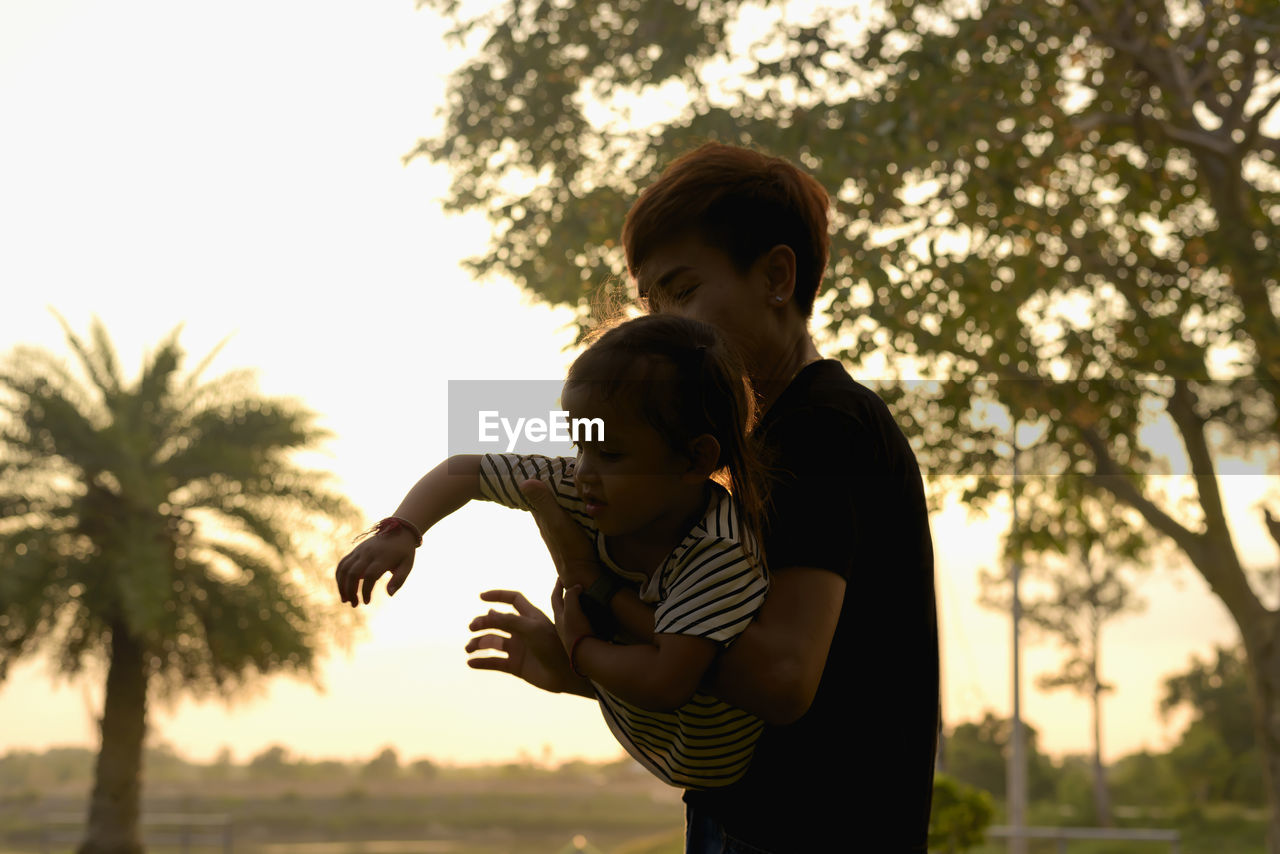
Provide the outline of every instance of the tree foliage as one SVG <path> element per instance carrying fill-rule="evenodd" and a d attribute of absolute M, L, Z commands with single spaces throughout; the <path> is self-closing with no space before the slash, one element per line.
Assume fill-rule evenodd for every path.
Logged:
<path fill-rule="evenodd" d="M 453 78 L 441 130 L 412 153 L 449 162 L 454 179 L 448 205 L 485 211 L 495 226 L 492 250 L 471 263 L 475 272 L 507 275 L 549 301 L 579 306 L 589 324 L 588 293 L 625 273 L 616 238 L 629 202 L 669 159 L 707 139 L 756 145 L 799 161 L 834 193 L 833 260 L 822 316 L 830 348 L 852 363 L 901 377 L 924 373 L 932 380 L 884 389 L 930 475 L 963 475 L 964 498 L 981 507 L 1000 492 L 1008 457 L 1007 430 L 974 417 L 994 404 L 1015 420 L 1048 425 L 1039 474 L 1058 475 L 1068 494 L 1109 494 L 1126 509 L 1114 521 L 1152 532 L 1178 548 L 1227 607 L 1241 631 L 1253 680 L 1273 813 L 1280 817 L 1280 626 L 1273 578 L 1244 565 L 1228 527 L 1218 466 L 1224 453 L 1258 452 L 1274 472 L 1280 444 L 1280 259 L 1271 243 L 1280 221 L 1280 8 L 1271 0 L 1126 0 L 884 0 L 834 6 L 724 0 L 685 2 L 510 0 L 464 20 L 457 2 L 425 0 L 457 21 L 455 36 L 474 53 Z M 1280 818 L 1274 819 L 1271 850 L 1280 852 Z M 1165 440 L 1151 438 L 1155 424 L 1172 425 Z"/>
<path fill-rule="evenodd" d="M 383 748 L 367 763 L 363 767 L 361 772 L 366 778 L 375 779 L 389 779 L 398 776 L 401 771 L 400 757 L 394 747 L 387 746 Z"/>
<path fill-rule="evenodd" d="M 1241 649 L 1216 647 L 1212 658 L 1204 660 L 1194 656 L 1187 670 L 1164 679 L 1160 711 L 1166 718 L 1178 711 L 1189 712 L 1189 722 L 1168 756 L 1187 788 L 1192 799 L 1202 803 L 1213 799 L 1251 803 L 1260 801 L 1263 795 L 1257 742 L 1245 658 Z"/>
<path fill-rule="evenodd" d="M 1249 699 L 1248 678 L 1242 651 L 1237 648 L 1215 647 L 1212 660 L 1203 660 L 1194 655 L 1187 670 L 1164 679 L 1160 708 L 1161 714 L 1166 717 L 1178 710 L 1190 711 L 1192 723 L 1201 722 L 1217 732 L 1233 753 L 1242 753 L 1256 747 L 1256 739 L 1252 723 L 1252 709 Z"/>
<path fill-rule="evenodd" d="M 124 379 L 105 329 L 95 321 L 88 343 L 66 328 L 67 339 L 87 382 L 49 352 L 20 346 L 9 354 L 0 372 L 5 418 L 0 436 L 0 502 L 6 510 L 0 530 L 0 677 L 15 659 L 44 649 L 67 674 L 77 673 L 109 647 L 113 629 L 123 629 L 145 645 L 147 671 L 161 694 L 230 695 L 254 676 L 279 671 L 310 672 L 325 635 L 337 627 L 310 587 L 336 532 L 354 523 L 353 507 L 329 486 L 329 475 L 299 467 L 293 454 L 325 439 L 312 414 L 294 402 L 260 397 L 250 374 L 238 371 L 206 382 L 202 376 L 214 354 L 184 376 L 177 330 L 163 340 L 132 384 Z"/>
<path fill-rule="evenodd" d="M 1143 750 L 1120 758 L 1113 763 L 1109 770 L 1108 780 L 1111 791 L 1117 803 L 1134 806 L 1153 808 L 1167 808 L 1171 804 L 1179 803 L 1185 796 L 1185 788 L 1171 764 L 1167 754 L 1158 754 Z"/>
<path fill-rule="evenodd" d="M 954 854 L 965 851 L 982 844 L 985 840 L 985 832 L 994 815 L 993 801 L 988 793 L 939 774 L 935 776 L 928 843 L 931 850 Z"/>
<path fill-rule="evenodd" d="M 1002 798 L 1007 790 L 1007 777 L 1012 730 L 1012 721 L 987 712 L 981 720 L 959 723 L 945 739 L 944 766 L 948 775 L 956 780 L 989 792 Z M 1031 801 L 1051 797 L 1056 788 L 1052 763 L 1038 748 L 1038 733 L 1036 728 L 1024 722 L 1026 753 L 1028 760 L 1028 793 Z"/>

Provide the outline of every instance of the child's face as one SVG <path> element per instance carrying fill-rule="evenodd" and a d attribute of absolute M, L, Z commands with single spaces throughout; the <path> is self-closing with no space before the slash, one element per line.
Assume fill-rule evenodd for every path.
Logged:
<path fill-rule="evenodd" d="M 648 532 L 663 533 L 686 518 L 689 500 L 699 494 L 705 478 L 693 472 L 690 460 L 672 449 L 656 429 L 627 409 L 599 399 L 599 395 L 575 387 L 566 391 L 562 401 L 571 419 L 584 418 L 601 419 L 605 425 L 603 441 L 579 441 L 575 477 L 579 495 L 586 503 L 586 509 L 603 535 L 614 536 Z"/>

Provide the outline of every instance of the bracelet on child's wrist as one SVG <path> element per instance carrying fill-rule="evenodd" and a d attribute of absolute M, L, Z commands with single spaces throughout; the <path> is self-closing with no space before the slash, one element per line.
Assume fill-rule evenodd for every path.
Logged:
<path fill-rule="evenodd" d="M 569 663 L 574 674 L 583 678 L 587 678 L 585 674 L 580 671 L 576 662 L 576 655 L 580 644 L 588 638 L 593 637 L 592 635 L 584 633 L 576 638 L 571 645 L 569 649 Z"/>
<path fill-rule="evenodd" d="M 406 529 L 415 539 L 415 547 L 421 546 L 423 539 L 423 534 L 413 523 L 401 517 L 390 516 L 381 520 L 364 534 L 378 536 L 391 533 L 397 529 Z"/>

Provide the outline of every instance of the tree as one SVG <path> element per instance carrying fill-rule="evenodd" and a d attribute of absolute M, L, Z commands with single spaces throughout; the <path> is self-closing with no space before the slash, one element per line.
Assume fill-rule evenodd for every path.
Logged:
<path fill-rule="evenodd" d="M 415 775 L 423 779 L 433 779 L 437 777 L 439 773 L 439 767 L 437 763 L 427 758 L 422 758 L 412 762 L 409 766 L 409 770 Z"/>
<path fill-rule="evenodd" d="M 947 776 L 986 791 L 1001 798 L 1007 789 L 1008 753 L 1010 749 L 1012 726 L 1011 719 L 997 717 L 988 710 L 980 721 L 965 722 L 957 725 L 948 736 L 946 747 Z M 1028 783 L 1029 795 L 1033 800 L 1052 797 L 1056 789 L 1055 772 L 1049 759 L 1038 751 L 1038 733 L 1034 727 L 1024 722 L 1028 762 Z"/>
<path fill-rule="evenodd" d="M 247 764 L 247 770 L 252 777 L 259 779 L 286 779 L 296 776 L 297 765 L 288 748 L 279 744 L 272 744 L 251 758 Z"/>
<path fill-rule="evenodd" d="M 67 675 L 105 663 L 106 689 L 100 726 L 101 738 L 82 854 L 140 852 L 138 825 L 142 754 L 148 699 L 168 700 L 180 694 L 230 697 L 256 677 L 284 671 L 310 675 L 324 635 L 342 626 L 308 597 L 308 571 L 326 566 L 328 543 L 348 531 L 355 515 L 349 502 L 330 488 L 327 476 L 298 466 L 293 452 L 311 447 L 325 436 L 310 413 L 295 402 L 261 397 L 247 372 L 202 380 L 211 356 L 185 375 L 176 329 L 145 359 L 138 379 L 126 383 L 105 329 L 95 320 L 87 344 L 62 323 L 82 376 L 42 349 L 15 347 L 0 367 L 0 676 L 16 658 L 46 652 Z"/>
<path fill-rule="evenodd" d="M 1182 779 L 1188 782 L 1192 799 L 1201 804 L 1211 799 L 1253 802 L 1259 800 L 1257 742 L 1253 725 L 1247 672 L 1243 652 L 1237 648 L 1216 647 L 1211 661 L 1194 657 L 1186 671 L 1172 675 L 1165 680 L 1159 707 L 1161 715 L 1166 718 L 1178 709 L 1190 712 L 1190 721 L 1169 756 Z"/>
<path fill-rule="evenodd" d="M 1096 546 L 1073 569 L 1055 574 L 1052 580 L 1058 594 L 1056 599 L 1047 598 L 1031 604 L 1026 613 L 1031 622 L 1057 635 L 1067 650 L 1067 657 L 1058 673 L 1042 674 L 1036 684 L 1043 689 L 1069 688 L 1088 698 L 1091 707 L 1093 798 L 1096 821 L 1105 826 L 1112 825 L 1111 810 L 1102 755 L 1101 720 L 1101 700 L 1104 693 L 1114 688 L 1101 677 L 1101 630 L 1104 623 L 1134 607 L 1129 589 L 1100 547 Z"/>
<path fill-rule="evenodd" d="M 993 471 L 1004 437 L 970 419 L 976 407 L 1002 404 L 1015 422 L 1047 420 L 1054 473 L 1069 473 L 1093 493 L 1108 493 L 1130 511 L 1117 521 L 1154 532 L 1180 550 L 1230 612 L 1244 640 L 1270 805 L 1269 851 L 1280 852 L 1280 613 L 1266 604 L 1264 580 L 1246 568 L 1227 525 L 1219 472 L 1223 453 L 1275 452 L 1280 442 L 1280 350 L 1277 254 L 1267 250 L 1280 216 L 1280 149 L 1274 109 L 1280 101 L 1280 8 L 1270 0 L 1128 0 L 897 0 L 797 9 L 783 3 L 512 0 L 465 21 L 455 0 L 425 0 L 458 20 L 457 37 L 477 52 L 453 76 L 440 130 L 411 153 L 450 163 L 450 208 L 483 210 L 494 224 L 493 250 L 471 264 L 476 273 L 506 275 L 553 303 L 588 306 L 586 283 L 624 274 L 616 237 L 631 198 L 668 159 L 706 139 L 749 143 L 798 159 L 834 192 L 834 260 L 824 308 L 831 340 L 855 367 L 879 355 L 903 375 L 925 368 L 934 380 L 885 390 L 928 472 L 937 475 Z M 1000 489 L 997 480 L 979 477 L 964 484 L 964 498 L 980 508 Z M 1176 440 L 1159 449 L 1144 444 L 1143 428 L 1156 419 L 1171 425 Z M 1177 481 L 1146 477 L 1162 468 L 1184 475 Z"/>
<path fill-rule="evenodd" d="M 1092 768 L 1092 802 L 1095 821 L 1107 827 L 1112 824 L 1111 806 L 1102 754 L 1101 696 L 1113 688 L 1101 676 L 1101 634 L 1104 623 L 1141 607 L 1122 571 L 1145 564 L 1152 548 L 1143 530 L 1110 524 L 1117 510 L 1109 496 L 1065 495 L 1079 483 L 1071 479 L 1041 478 L 1032 483 L 1028 503 L 1015 490 L 1014 497 L 1024 508 L 1030 503 L 1030 520 L 1009 534 L 1005 554 L 1024 565 L 1023 575 L 1039 589 L 1029 595 L 1020 593 L 1024 618 L 1032 626 L 1058 641 L 1067 654 L 1058 672 L 1041 674 L 1036 684 L 1045 691 L 1067 687 L 1089 699 L 1091 710 Z M 1012 591 L 1004 588 L 1011 578 L 1008 573 L 995 575 L 982 572 L 982 603 L 1002 611 L 1010 610 Z M 1026 553 L 1040 553 L 1036 560 L 1026 561 Z"/>
<path fill-rule="evenodd" d="M 1111 791 L 1117 802 L 1125 805 L 1149 808 L 1167 808 L 1182 796 L 1182 783 L 1167 754 L 1154 754 L 1145 750 L 1119 758 L 1111 766 L 1109 777 Z"/>
<path fill-rule="evenodd" d="M 393 747 L 388 746 L 384 748 L 361 768 L 361 775 L 369 779 L 385 780 L 395 778 L 400 774 L 401 768 L 398 753 Z"/>

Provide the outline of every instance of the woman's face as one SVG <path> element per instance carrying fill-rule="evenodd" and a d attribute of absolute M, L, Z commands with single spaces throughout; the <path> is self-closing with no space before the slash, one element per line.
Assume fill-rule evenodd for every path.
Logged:
<path fill-rule="evenodd" d="M 715 326 L 749 363 L 758 361 L 772 351 L 771 340 L 777 333 L 776 315 L 779 303 L 775 301 L 776 286 L 772 283 L 766 256 L 745 273 L 740 272 L 723 251 L 709 246 L 695 236 L 659 247 L 645 261 L 637 278 L 641 298 L 647 298 L 653 311 L 689 317 Z"/>

